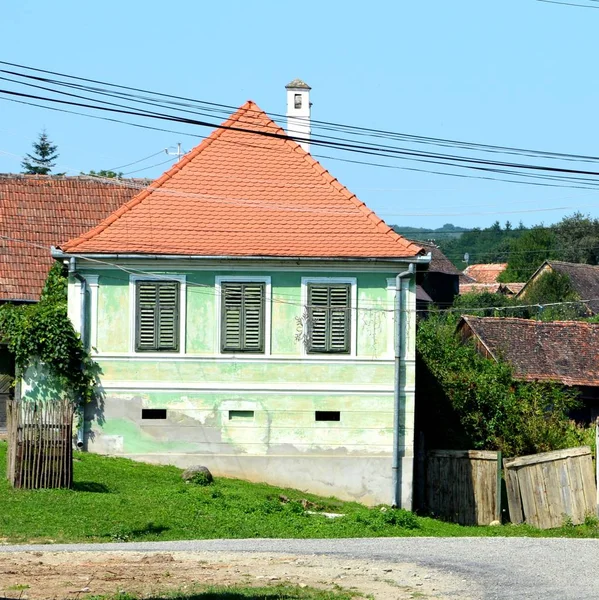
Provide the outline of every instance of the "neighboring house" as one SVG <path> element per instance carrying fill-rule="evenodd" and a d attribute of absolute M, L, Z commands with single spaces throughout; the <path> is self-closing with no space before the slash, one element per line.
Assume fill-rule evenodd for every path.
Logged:
<path fill-rule="evenodd" d="M 568 277 L 573 290 L 580 300 L 585 300 L 590 314 L 599 314 L 599 266 L 594 265 L 548 260 L 542 264 L 526 283 L 517 295 L 519 299 L 525 300 L 528 292 L 533 284 L 543 275 L 550 272 L 555 272 Z"/>
<path fill-rule="evenodd" d="M 454 299 L 459 293 L 459 281 L 461 273 L 443 253 L 435 243 L 413 240 L 409 240 L 431 254 L 431 261 L 427 270 L 418 272 L 417 277 L 417 301 L 417 309 L 426 310 L 431 304 L 441 307 L 447 307 L 453 304 Z"/>
<path fill-rule="evenodd" d="M 474 339 L 476 347 L 481 354 L 496 361 L 504 361 L 511 364 L 515 378 L 527 381 L 556 381 L 568 386 L 573 386 L 579 389 L 585 407 L 573 414 L 578 420 L 590 422 L 599 416 L 599 324 L 576 321 L 562 321 L 544 322 L 527 319 L 463 316 L 458 325 L 457 329 L 463 340 Z"/>
<path fill-rule="evenodd" d="M 522 288 L 525 283 L 499 283 L 497 280 L 499 276 L 507 267 L 507 263 L 499 263 L 495 264 L 476 264 L 468 266 L 464 271 L 460 280 L 459 294 L 478 293 L 499 293 L 511 296 L 516 295 Z"/>
<path fill-rule="evenodd" d="M 50 255 L 50 247 L 59 239 L 66 239 L 79 235 L 100 222 L 139 191 L 141 181 L 110 182 L 84 177 L 0 174 L 0 303 L 29 303 L 38 301 L 49 270 L 54 262 Z M 0 432 L 6 428 L 6 401 L 12 393 L 14 374 L 14 361 L 5 346 L 0 345 Z"/>
<path fill-rule="evenodd" d="M 497 263 L 495 264 L 473 264 L 464 269 L 464 274 L 473 279 L 475 283 L 489 284 L 497 282 L 499 276 L 507 267 L 507 263 Z"/>
<path fill-rule="evenodd" d="M 86 441 L 88 450 L 153 462 L 207 466 L 216 474 L 293 487 L 370 504 L 389 503 L 392 498 L 392 456 L 394 429 L 394 307 L 396 276 L 403 272 L 400 317 L 401 365 L 399 391 L 400 506 L 412 507 L 415 329 L 415 281 L 408 271 L 410 263 L 426 268 L 429 258 L 423 249 L 398 235 L 329 173 L 250 100 L 152 185 L 92 230 L 53 251 L 56 259 L 73 261 L 89 287 L 86 329 L 100 369 L 103 398 L 86 412 Z M 288 114 L 291 122 L 296 108 L 309 107 L 309 87 L 288 87 Z M 79 283 L 72 278 L 69 289 L 70 313 L 76 326 L 80 327 Z M 304 129 L 302 143 L 308 145 Z"/>

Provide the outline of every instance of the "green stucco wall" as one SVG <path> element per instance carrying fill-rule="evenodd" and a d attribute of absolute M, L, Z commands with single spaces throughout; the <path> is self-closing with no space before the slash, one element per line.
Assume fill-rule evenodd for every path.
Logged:
<path fill-rule="evenodd" d="M 185 353 L 159 356 L 132 353 L 129 273 L 116 269 L 91 269 L 85 274 L 97 276 L 96 296 L 90 296 L 89 317 L 96 335 L 90 342 L 98 350 L 95 358 L 101 369 L 102 399 L 86 411 L 89 449 L 123 456 L 185 465 L 200 462 L 227 474 L 292 485 L 321 492 L 331 486 L 338 496 L 359 499 L 368 503 L 389 502 L 390 457 L 393 437 L 393 290 L 387 289 L 387 282 L 396 272 L 340 271 L 245 271 L 241 268 L 235 271 L 178 269 L 169 272 L 186 277 Z M 302 345 L 302 277 L 340 277 L 357 279 L 356 356 L 304 355 Z M 270 355 L 221 355 L 218 348 L 216 278 L 228 276 L 270 276 L 272 294 Z M 413 450 L 415 296 L 413 284 L 405 296 L 407 345 L 402 372 L 402 452 L 404 456 L 406 499 L 411 493 L 411 469 Z M 166 408 L 167 419 L 142 419 L 143 408 Z M 340 421 L 324 422 L 315 420 L 315 411 L 340 411 Z M 327 462 L 354 458 L 357 481 L 347 481 L 348 474 L 355 471 L 350 460 L 328 470 Z M 290 461 L 305 474 L 287 480 Z M 310 465 L 319 464 L 320 484 L 314 484 Z M 260 457 L 268 462 L 268 468 L 255 464 Z M 156 269 L 152 272 L 168 275 L 169 271 Z M 368 484 L 370 472 L 376 484 Z"/>

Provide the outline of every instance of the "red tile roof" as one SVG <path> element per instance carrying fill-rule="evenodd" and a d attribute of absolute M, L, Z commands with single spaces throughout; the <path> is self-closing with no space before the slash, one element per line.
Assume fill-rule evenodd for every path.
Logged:
<path fill-rule="evenodd" d="M 138 193 L 143 182 L 108 182 L 87 177 L 72 177 L 25 175 L 0 175 L 0 301 L 38 301 L 49 269 L 54 262 L 50 255 L 50 247 L 88 230 Z"/>
<path fill-rule="evenodd" d="M 475 337 L 483 353 L 497 360 L 505 360 L 513 366 L 515 377 L 526 380 L 552 380 L 559 381 L 566 385 L 591 386 L 599 386 L 599 323 L 572 321 L 541 322 L 525 319 L 464 316 L 457 327 L 464 338 Z"/>
<path fill-rule="evenodd" d="M 286 133 L 252 102 L 248 101 L 232 117 L 143 192 L 118 210 L 97 227 L 63 246 L 64 251 L 76 253 L 118 253 L 171 255 L 354 258 L 392 258 L 413 257 L 424 252 L 420 247 L 398 235 L 296 143 L 284 137 Z M 255 131 L 271 134 L 266 136 L 255 135 Z"/>
<path fill-rule="evenodd" d="M 497 264 L 476 264 L 468 266 L 464 271 L 464 273 L 474 279 L 478 283 L 496 283 L 498 276 L 507 268 L 507 263 L 499 263 Z"/>

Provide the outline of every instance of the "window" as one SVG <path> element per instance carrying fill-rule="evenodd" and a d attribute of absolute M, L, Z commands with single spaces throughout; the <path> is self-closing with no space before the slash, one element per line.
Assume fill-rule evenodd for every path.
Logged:
<path fill-rule="evenodd" d="M 265 283 L 226 281 L 221 283 L 221 352 L 242 352 L 265 353 Z"/>
<path fill-rule="evenodd" d="M 350 284 L 333 283 L 329 284 L 311 283 L 308 287 L 307 299 L 308 309 L 308 353 L 342 353 L 349 354 L 351 347 L 351 288 Z"/>
<path fill-rule="evenodd" d="M 340 422 L 340 411 L 315 411 L 315 421 L 324 421 L 328 422 L 333 421 Z"/>
<path fill-rule="evenodd" d="M 179 300 L 180 284 L 176 282 L 167 282 L 140 280 L 136 282 L 136 295 L 135 299 L 136 305 L 135 350 L 141 352 L 179 352 Z"/>
<path fill-rule="evenodd" d="M 300 94 L 295 94 L 294 97 L 294 108 L 296 109 L 300 109 L 302 106 L 302 95 Z"/>
<path fill-rule="evenodd" d="M 164 419 L 168 418 L 167 417 L 167 413 L 166 409 L 142 409 L 142 420 L 150 419 L 148 420 Z"/>

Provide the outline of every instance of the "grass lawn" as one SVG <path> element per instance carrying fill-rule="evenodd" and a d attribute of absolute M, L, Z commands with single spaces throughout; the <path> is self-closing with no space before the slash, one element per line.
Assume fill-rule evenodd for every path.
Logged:
<path fill-rule="evenodd" d="M 143 596 L 144 600 L 355 600 L 364 598 L 363 594 L 354 592 L 340 590 L 336 591 L 319 590 L 312 588 L 301 588 L 297 586 L 282 585 L 257 588 L 253 587 L 237 586 L 218 587 L 211 586 L 189 593 L 178 593 L 147 597 Z M 126 594 L 121 594 L 114 596 L 88 596 L 85 600 L 138 600 L 139 596 Z"/>
<path fill-rule="evenodd" d="M 202 486 L 185 483 L 180 477 L 181 470 L 174 467 L 153 465 L 77 452 L 74 464 L 74 488 L 69 490 L 13 490 L 5 478 L 6 442 L 0 442 L 0 538 L 10 542 L 110 542 L 229 538 L 311 538 L 399 536 L 542 536 L 599 537 L 595 518 L 587 525 L 542 531 L 527 526 L 465 527 L 415 515 L 401 510 L 368 509 L 359 504 L 320 497 L 298 491 L 219 477 L 212 485 Z M 330 519 L 318 514 L 307 514 L 300 502 L 303 498 L 316 504 L 316 510 L 345 514 L 342 518 Z M 291 500 L 284 504 L 278 499 L 282 493 Z"/>

